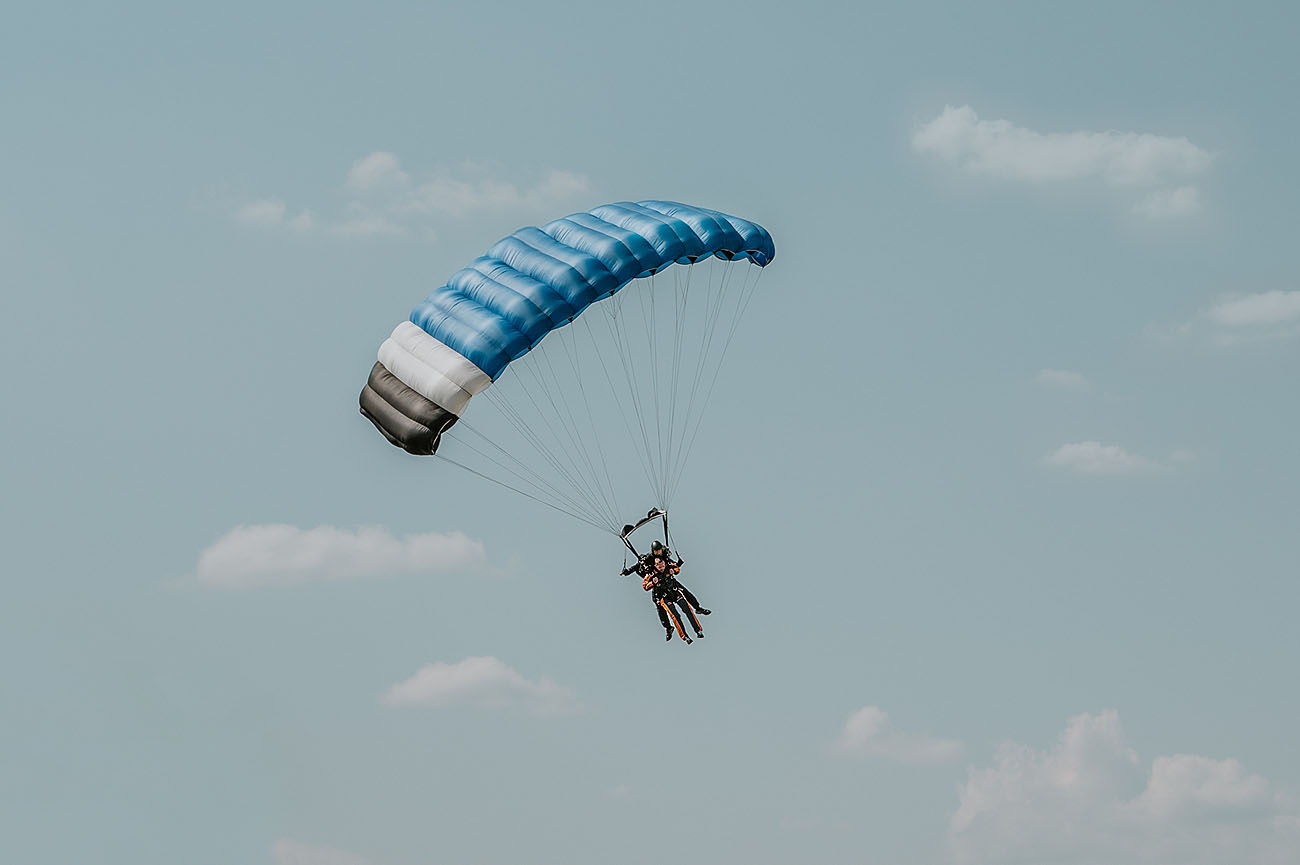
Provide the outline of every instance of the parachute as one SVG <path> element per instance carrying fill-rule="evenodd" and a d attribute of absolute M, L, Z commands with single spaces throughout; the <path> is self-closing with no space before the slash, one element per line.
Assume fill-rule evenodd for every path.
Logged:
<path fill-rule="evenodd" d="M 610 453 L 631 440 L 659 508 L 667 510 L 727 348 L 758 281 L 744 278 L 737 289 L 730 275 L 737 269 L 760 272 L 776 255 L 771 237 L 760 225 L 725 213 L 673 202 L 652 200 L 609 204 L 509 234 L 434 291 L 383 342 L 360 398 L 360 410 L 391 443 L 411 453 L 442 458 L 617 535 L 620 521 Z M 481 396 L 494 402 L 502 420 L 473 428 L 463 420 L 472 401 Z M 691 276 L 705 261 L 723 269 L 701 289 Z M 658 298 L 669 293 L 654 286 L 656 273 L 673 270 L 672 304 Z M 453 454 L 442 445 L 456 423 L 469 434 Z M 596 414 L 617 404 L 627 435 Z M 596 399 L 596 371 L 602 372 L 614 401 Z M 632 302 L 624 289 L 638 280 L 650 285 Z M 566 340 L 560 331 L 573 332 L 578 321 L 583 333 Z M 645 346 L 635 343 L 637 326 L 645 331 Z M 461 460 L 477 454 L 478 468 Z"/>

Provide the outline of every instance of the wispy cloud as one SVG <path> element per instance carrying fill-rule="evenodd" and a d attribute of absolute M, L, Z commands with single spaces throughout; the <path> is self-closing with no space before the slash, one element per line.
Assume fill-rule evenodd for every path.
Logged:
<path fill-rule="evenodd" d="M 957 164 L 968 171 L 998 178 L 1034 182 L 1051 182 L 1097 178 L 1111 185 L 1156 185 L 1172 177 L 1199 174 L 1208 168 L 1212 156 L 1186 139 L 1131 132 L 1091 132 L 1045 133 L 1014 125 L 1006 120 L 981 120 L 971 106 L 946 106 L 939 116 L 918 128 L 911 141 L 918 152 L 930 153 Z"/>
<path fill-rule="evenodd" d="M 256 226 L 277 226 L 283 223 L 286 211 L 286 206 L 283 201 L 276 199 L 259 199 L 247 203 L 239 207 L 235 213 L 235 218 L 244 223 Z"/>
<path fill-rule="evenodd" d="M 431 178 L 414 189 L 408 199 L 398 206 L 405 211 L 421 213 L 439 213 L 457 217 L 481 210 L 536 212 L 546 207 L 550 202 L 570 199 L 587 190 L 589 184 L 585 178 L 575 173 L 551 169 L 535 185 L 523 187 L 492 177 L 461 178 L 445 175 Z"/>
<path fill-rule="evenodd" d="M 222 588 L 241 588 L 363 578 L 397 573 L 442 572 L 479 567 L 485 562 L 483 545 L 460 532 L 415 534 L 397 538 L 383 528 L 369 527 L 352 530 L 326 526 L 304 529 L 285 524 L 241 525 L 228 532 L 200 554 L 194 575 L 201 584 Z"/>
<path fill-rule="evenodd" d="M 949 839 L 956 863 L 980 863 L 1009 861 L 1075 863 L 1122 862 L 1137 865 L 1178 862 L 1194 865 L 1216 865 L 1223 862 L 1280 863 L 1291 861 L 1300 841 L 1300 810 L 1291 796 L 1264 778 L 1246 770 L 1238 761 L 1185 754 L 1156 757 L 1147 770 L 1126 740 L 1117 711 L 1071 717 L 1054 747 L 1042 751 L 1012 742 L 1000 746 L 989 768 L 970 767 L 966 782 L 958 788 L 959 803 L 949 822 Z"/>
<path fill-rule="evenodd" d="M 272 846 L 272 860 L 275 865 L 375 865 L 370 860 L 358 855 L 324 846 L 308 844 L 288 839 L 281 839 Z"/>
<path fill-rule="evenodd" d="M 1151 221 L 1174 219 L 1198 213 L 1201 209 L 1200 193 L 1196 187 L 1184 185 L 1175 188 L 1154 190 L 1134 205 L 1134 213 Z"/>
<path fill-rule="evenodd" d="M 482 165 L 467 162 L 456 168 L 438 167 L 414 174 L 405 169 L 396 155 L 387 151 L 375 151 L 354 161 L 347 173 L 341 188 L 347 199 L 338 216 L 322 220 L 311 210 L 303 209 L 290 218 L 288 206 L 279 197 L 264 197 L 237 204 L 232 214 L 239 223 L 263 230 L 290 230 L 301 234 L 320 232 L 341 237 L 407 236 L 414 235 L 428 237 L 436 233 L 438 221 L 492 212 L 516 214 L 521 219 L 531 216 L 552 215 L 552 211 L 574 201 L 591 187 L 587 177 L 574 171 L 551 168 L 532 184 L 522 184 L 497 176 Z"/>
<path fill-rule="evenodd" d="M 954 740 L 933 738 L 894 729 L 886 713 L 878 707 L 869 705 L 854 712 L 847 720 L 833 747 L 837 752 L 852 756 L 881 758 L 907 763 L 941 763 L 956 759 L 963 752 L 961 743 Z"/>
<path fill-rule="evenodd" d="M 348 208 L 349 216 L 342 221 L 331 225 L 327 229 L 330 234 L 344 237 L 403 236 L 409 233 L 405 226 L 395 222 L 383 213 L 355 203 Z"/>
<path fill-rule="evenodd" d="M 1162 462 L 1129 452 L 1119 445 L 1101 443 L 1094 440 L 1065 444 L 1043 458 L 1045 465 L 1090 475 L 1129 475 L 1156 472 L 1165 468 Z"/>
<path fill-rule="evenodd" d="M 1077 372 L 1064 370 L 1050 369 L 1043 369 L 1035 376 L 1035 382 L 1049 386 L 1070 389 L 1085 389 L 1089 384 L 1085 376 Z"/>
<path fill-rule="evenodd" d="M 1204 174 L 1212 162 L 1211 154 L 1184 137 L 1170 137 L 1146 133 L 1106 131 L 1042 132 L 1016 125 L 1006 120 L 982 120 L 971 106 L 946 106 L 938 116 L 920 126 L 911 137 L 914 150 L 954 164 L 969 173 L 998 179 L 1040 184 L 1047 183 L 1098 181 L 1109 187 L 1159 187 L 1134 205 L 1135 212 L 1152 219 L 1166 219 L 1196 212 L 1200 206 L 1198 189 L 1183 182 L 1170 188 L 1170 183 Z"/>
<path fill-rule="evenodd" d="M 400 166 L 399 160 L 394 154 L 384 151 L 376 151 L 356 161 L 350 169 L 347 180 L 347 186 L 355 190 L 366 191 L 384 187 L 393 187 L 406 188 L 410 182 L 409 176 Z"/>
<path fill-rule="evenodd" d="M 573 691 L 546 677 L 531 681 L 495 657 L 487 656 L 473 656 L 454 663 L 436 662 L 425 665 L 410 678 L 392 686 L 380 699 L 383 704 L 392 706 L 468 704 L 488 708 L 519 708 L 538 714 L 562 714 L 579 710 L 580 706 Z"/>
<path fill-rule="evenodd" d="M 1223 297 L 1188 320 L 1172 325 L 1157 325 L 1149 328 L 1149 333 L 1165 340 L 1190 339 L 1206 339 L 1217 345 L 1226 346 L 1300 337 L 1300 290 L 1271 290 L 1262 292 L 1233 294 Z"/>
<path fill-rule="evenodd" d="M 235 219 L 243 224 L 262 229 L 285 229 L 297 233 L 309 233 L 315 226 L 315 216 L 310 210 L 303 209 L 293 216 L 288 218 L 288 209 L 284 202 L 278 199 L 269 198 L 251 201 L 235 209 Z"/>
<path fill-rule="evenodd" d="M 1210 308 L 1205 314 L 1208 319 L 1218 325 L 1230 328 L 1264 328 L 1287 324 L 1300 323 L 1300 291 L 1287 291 L 1275 290 L 1254 294 L 1242 295 L 1226 298 Z"/>

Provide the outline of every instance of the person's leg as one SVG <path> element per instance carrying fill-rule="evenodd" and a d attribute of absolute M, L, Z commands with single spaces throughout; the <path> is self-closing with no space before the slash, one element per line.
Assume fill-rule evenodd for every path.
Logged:
<path fill-rule="evenodd" d="M 671 641 L 674 631 L 673 625 L 670 622 L 668 614 L 663 605 L 656 600 L 655 606 L 661 625 L 665 630 L 665 637 L 666 641 Z"/>
<path fill-rule="evenodd" d="M 703 631 L 692 607 L 684 598 L 680 598 L 677 602 L 677 606 L 680 607 L 685 616 L 686 620 L 690 622 L 694 630 L 697 637 L 704 637 Z"/>
<path fill-rule="evenodd" d="M 662 608 L 670 619 L 675 627 L 677 634 L 686 642 L 691 642 L 690 638 L 688 637 L 676 612 L 675 608 L 666 601 L 661 599 L 659 603 Z"/>
<path fill-rule="evenodd" d="M 681 588 L 682 592 L 689 603 L 699 614 L 707 616 L 711 614 L 711 610 L 704 608 L 690 590 L 683 585 Z"/>

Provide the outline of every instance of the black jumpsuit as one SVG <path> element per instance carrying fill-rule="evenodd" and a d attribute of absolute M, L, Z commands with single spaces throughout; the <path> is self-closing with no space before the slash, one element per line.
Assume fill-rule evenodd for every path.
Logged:
<path fill-rule="evenodd" d="M 678 616 L 683 623 L 690 623 L 698 638 L 704 635 L 694 611 L 702 609 L 697 597 L 670 573 L 666 571 L 661 573 L 652 573 L 651 578 L 659 580 L 651 589 L 651 596 L 662 626 L 667 630 L 673 629 L 668 610 L 675 604 L 680 612 Z"/>

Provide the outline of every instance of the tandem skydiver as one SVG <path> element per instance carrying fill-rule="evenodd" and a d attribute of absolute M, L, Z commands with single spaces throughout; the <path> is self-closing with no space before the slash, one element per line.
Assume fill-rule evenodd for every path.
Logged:
<path fill-rule="evenodd" d="M 621 572 L 624 576 L 635 572 L 643 577 L 643 589 L 652 593 L 652 599 L 661 623 L 665 630 L 665 640 L 670 641 L 675 630 L 687 644 L 693 641 L 687 636 L 682 623 L 683 619 L 691 624 L 697 637 L 702 638 L 704 634 L 696 614 L 708 616 L 712 611 L 701 606 L 697 598 L 677 578 L 684 560 L 679 557 L 675 560 L 669 550 L 660 541 L 654 541 L 650 552 L 640 557 L 637 563 Z"/>

